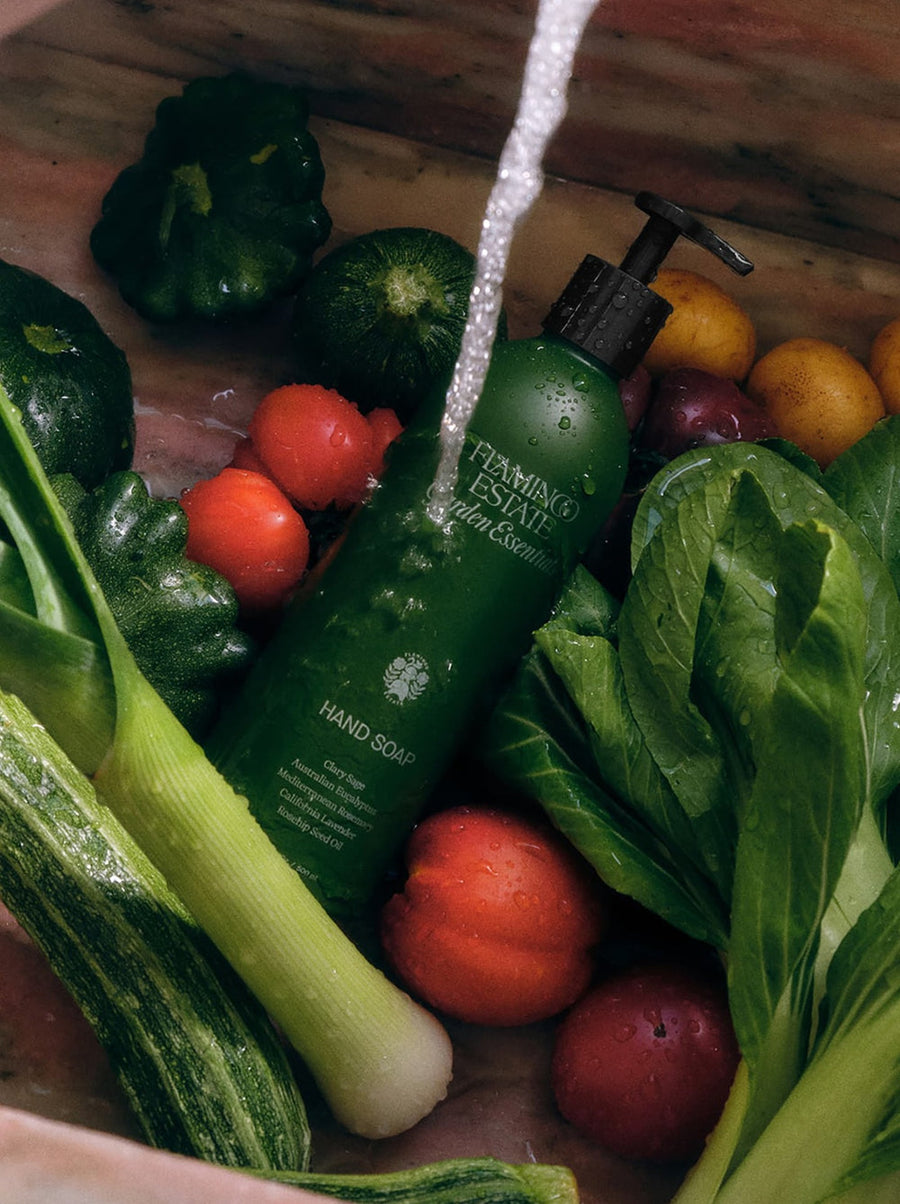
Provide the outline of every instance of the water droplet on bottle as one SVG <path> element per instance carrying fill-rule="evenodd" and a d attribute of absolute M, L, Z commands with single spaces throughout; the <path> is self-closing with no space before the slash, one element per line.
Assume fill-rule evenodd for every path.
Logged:
<path fill-rule="evenodd" d="M 571 425 L 571 419 L 567 416 L 562 416 L 559 420 L 558 427 L 562 430 L 566 430 L 570 429 Z"/>

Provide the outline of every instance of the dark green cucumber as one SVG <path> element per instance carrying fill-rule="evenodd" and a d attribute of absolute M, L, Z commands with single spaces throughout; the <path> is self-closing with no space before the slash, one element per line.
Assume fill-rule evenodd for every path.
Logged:
<path fill-rule="evenodd" d="M 377 1174 L 286 1173 L 277 1175 L 278 1182 L 329 1195 L 354 1204 L 577 1204 L 579 1197 L 574 1174 L 566 1167 L 530 1163 L 518 1165 L 504 1163 L 491 1158 L 462 1158 L 446 1160 L 406 1170 Z"/>
<path fill-rule="evenodd" d="M 98 802 L 90 782 L 74 767 L 17 697 L 0 692 L 0 898 L 39 947 L 94 1028 L 149 1144 L 226 1165 L 281 1170 L 304 1168 L 308 1163 L 309 1133 L 304 1106 L 284 1052 L 265 1013 L 207 943 L 153 867 L 109 811 Z"/>

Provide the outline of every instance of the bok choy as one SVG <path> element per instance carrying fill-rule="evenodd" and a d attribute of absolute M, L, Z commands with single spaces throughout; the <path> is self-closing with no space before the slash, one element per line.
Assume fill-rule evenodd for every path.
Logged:
<path fill-rule="evenodd" d="M 717 946 L 727 967 L 730 1005 L 743 1060 L 721 1122 L 677 1197 L 679 1204 L 815 1204 L 900 1170 L 900 876 L 891 841 L 892 800 L 900 781 L 900 603 L 891 573 L 877 552 L 893 519 L 887 500 L 900 462 L 900 426 L 892 419 L 820 477 L 774 447 L 735 444 L 689 452 L 658 473 L 642 500 L 633 531 L 633 576 L 620 607 L 585 571 L 577 573 L 493 720 L 486 754 L 499 773 L 534 796 L 607 881 L 691 935 Z"/>
<path fill-rule="evenodd" d="M 337 1119 L 354 1132 L 375 1138 L 399 1132 L 415 1124 L 444 1096 L 451 1073 L 451 1044 L 441 1025 L 372 966 L 329 918 L 252 818 L 244 799 L 233 792 L 140 672 L 7 396 L 0 389 L 0 513 L 9 537 L 0 550 L 0 686 L 18 694 L 80 769 L 91 773 L 99 796 L 160 871 L 170 887 L 301 1054 Z"/>

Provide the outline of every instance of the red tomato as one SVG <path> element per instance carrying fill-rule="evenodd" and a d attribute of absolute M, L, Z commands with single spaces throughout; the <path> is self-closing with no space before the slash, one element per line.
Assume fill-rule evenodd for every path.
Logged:
<path fill-rule="evenodd" d="M 554 1048 L 552 1071 L 554 1093 L 561 1113 L 581 1132 L 624 1158 L 664 1162 L 696 1159 L 722 1112 L 740 1057 L 731 1022 L 724 987 L 699 972 L 665 964 L 622 971 L 598 985 L 577 1003 L 561 1023 Z"/>
<path fill-rule="evenodd" d="M 251 439 L 246 436 L 241 438 L 235 446 L 231 461 L 229 466 L 235 468 L 257 472 L 267 476 L 270 475 L 257 454 Z"/>
<path fill-rule="evenodd" d="M 322 510 L 332 503 L 341 508 L 349 508 L 362 500 L 370 485 L 374 460 L 372 428 L 357 407 L 335 391 L 316 385 L 288 385 L 274 390 L 264 397 L 256 409 L 249 424 L 249 434 L 256 453 L 267 470 L 295 503 L 303 509 Z"/>
<path fill-rule="evenodd" d="M 433 1007 L 467 1022 L 501 1026 L 525 1024 L 549 1017 L 567 1007 L 587 989 L 592 971 L 592 951 L 606 927 L 598 879 L 568 843 L 546 823 L 487 808 L 456 807 L 429 817 L 414 830 L 407 847 L 409 875 L 404 891 L 388 901 L 382 915 L 382 942 L 393 965 L 408 988 Z"/>
<path fill-rule="evenodd" d="M 187 557 L 215 569 L 231 583 L 243 608 L 252 611 L 270 609 L 283 603 L 305 572 L 309 556 L 309 535 L 304 521 L 278 486 L 267 476 L 247 470 L 228 467 L 211 479 L 201 481 L 183 493 L 180 502 L 188 517 Z"/>
<path fill-rule="evenodd" d="M 388 447 L 402 432 L 403 428 L 395 411 L 385 406 L 371 410 L 366 416 L 373 436 L 373 475 L 379 479 L 385 468 L 385 457 Z"/>

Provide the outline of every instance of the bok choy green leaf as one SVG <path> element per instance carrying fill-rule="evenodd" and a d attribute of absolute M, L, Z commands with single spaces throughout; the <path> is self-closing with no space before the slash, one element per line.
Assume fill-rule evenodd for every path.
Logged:
<path fill-rule="evenodd" d="M 817 1202 L 870 1178 L 900 1170 L 897 1109 L 900 1102 L 900 909 L 894 903 L 896 873 L 885 838 L 892 796 L 900 779 L 900 603 L 891 575 L 860 528 L 815 477 L 772 449 L 738 444 L 688 453 L 657 475 L 641 503 L 634 530 L 632 580 L 618 613 L 601 587 L 579 571 L 491 722 L 485 755 L 501 776 L 534 795 L 607 881 L 689 933 L 716 944 L 726 962 L 732 1014 L 744 1060 L 720 1125 L 678 1197 L 680 1204 L 721 1201 Z M 603 623 L 590 624 L 584 599 L 593 591 Z M 880 525 L 869 506 L 869 527 Z"/>

